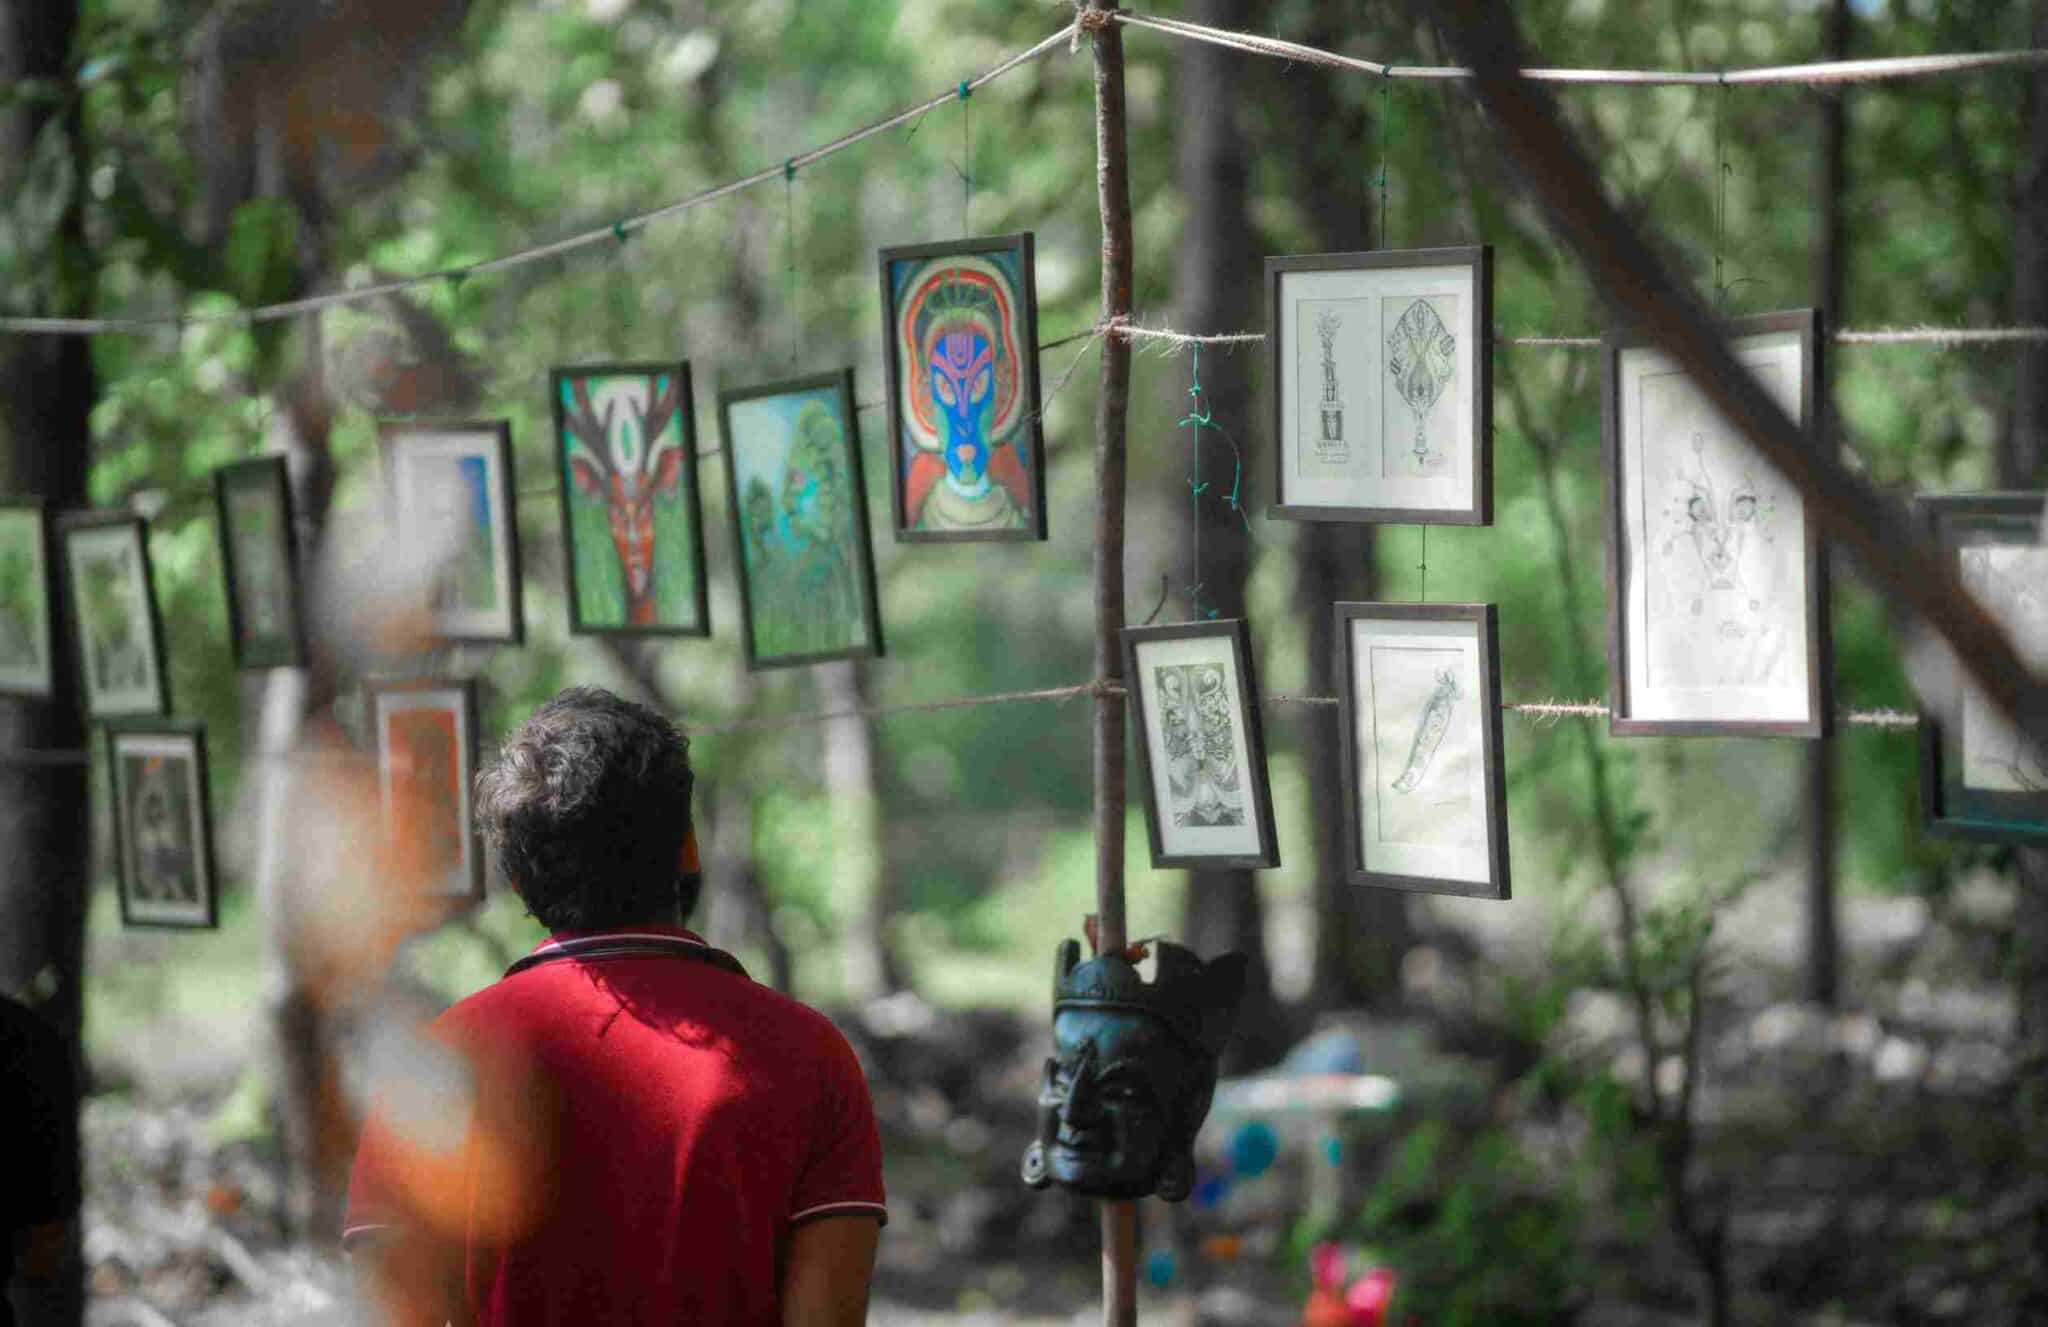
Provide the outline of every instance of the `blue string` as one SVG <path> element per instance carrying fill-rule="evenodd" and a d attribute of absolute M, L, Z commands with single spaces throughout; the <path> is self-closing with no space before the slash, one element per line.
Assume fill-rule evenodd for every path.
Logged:
<path fill-rule="evenodd" d="M 1201 495 L 1211 486 L 1201 480 L 1201 444 L 1203 427 L 1214 429 L 1230 445 L 1233 455 L 1233 479 L 1226 503 L 1229 509 L 1237 513 L 1249 533 L 1249 520 L 1242 503 L 1242 454 L 1233 435 L 1213 422 L 1213 409 L 1204 402 L 1204 391 L 1199 374 L 1200 342 L 1192 345 L 1191 385 L 1187 392 L 1194 403 L 1176 426 L 1193 428 L 1193 453 L 1189 485 L 1194 515 L 1196 573 L 1201 571 Z M 1212 620 L 1220 615 L 1214 607 L 1205 607 L 1202 597 L 1203 582 L 1196 580 L 1187 587 L 1190 603 L 1197 617 Z"/>

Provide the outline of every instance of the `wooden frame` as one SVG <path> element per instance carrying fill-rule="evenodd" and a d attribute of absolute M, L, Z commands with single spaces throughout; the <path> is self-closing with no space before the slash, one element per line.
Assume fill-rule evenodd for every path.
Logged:
<path fill-rule="evenodd" d="M 1354 883 L 1419 892 L 1505 900 L 1511 897 L 1511 888 L 1496 606 L 1488 604 L 1351 602 L 1334 604 L 1340 731 L 1348 879 Z M 1385 623 L 1397 629 L 1403 624 L 1444 624 L 1469 630 L 1435 630 L 1428 633 L 1456 643 L 1470 640 L 1476 645 L 1477 697 L 1482 707 L 1478 723 L 1479 779 L 1484 788 L 1485 878 L 1476 879 L 1371 868 L 1367 857 L 1359 726 L 1365 703 L 1359 694 L 1355 623 Z M 1415 765 L 1437 702 L 1433 695 L 1414 725 L 1414 743 L 1402 779 L 1426 770 L 1440 747 L 1430 744 L 1421 766 Z M 1439 744 L 1452 721 L 1447 708 L 1436 731 Z"/>
<path fill-rule="evenodd" d="M 559 491 L 559 505 L 572 634 L 663 637 L 710 637 L 711 625 L 706 549 L 692 375 L 688 361 L 662 363 L 647 362 L 556 367 L 550 371 L 550 399 L 553 430 L 550 441 Z M 570 380 L 665 375 L 675 375 L 680 385 L 679 415 L 682 481 L 687 490 L 686 505 L 691 526 L 695 625 L 592 623 L 586 620 L 576 568 L 573 529 L 574 482 L 563 438 L 567 424 L 564 411 L 564 387 Z"/>
<path fill-rule="evenodd" d="M 125 928 L 214 929 L 218 924 L 218 883 L 210 805 L 210 782 L 203 726 L 196 722 L 156 721 L 118 721 L 105 726 L 108 790 L 113 813 L 119 904 Z M 130 815 L 128 790 L 122 763 L 125 755 L 151 755 L 123 749 L 137 743 L 184 747 L 173 757 L 190 762 L 186 790 L 194 802 L 185 827 L 190 836 L 199 899 L 193 901 L 192 912 L 183 914 L 135 897 L 137 882 L 132 856 L 142 849 L 133 841 L 138 829 Z"/>
<path fill-rule="evenodd" d="M 1266 869 L 1281 865 L 1272 807 L 1255 663 L 1245 619 L 1224 619 L 1194 623 L 1124 628 L 1122 638 L 1130 718 L 1138 756 L 1138 764 L 1153 867 Z M 1234 712 L 1242 732 L 1255 851 L 1243 852 L 1194 853 L 1169 851 L 1165 838 L 1151 748 L 1154 734 L 1147 720 L 1147 689 L 1139 666 L 1144 647 L 1171 642 L 1225 640 L 1239 685 Z"/>
<path fill-rule="evenodd" d="M 396 454 L 407 436 L 429 434 L 478 434 L 497 465 L 496 495 L 504 517 L 503 529 L 492 532 L 494 555 L 502 548 L 507 629 L 500 631 L 447 630 L 437 609 L 435 639 L 446 643 L 519 644 L 523 639 L 522 580 L 510 427 L 506 420 L 427 420 L 380 421 L 377 426 L 387 506 L 394 525 L 394 537 L 401 550 L 407 545 L 396 484 L 398 464 Z"/>
<path fill-rule="evenodd" d="M 804 665 L 834 660 L 879 657 L 885 652 L 855 402 L 853 368 L 720 392 L 717 400 L 742 613 L 742 641 L 749 669 L 757 670 Z M 834 392 L 844 426 L 844 442 L 851 487 L 850 502 L 857 561 L 855 581 L 867 627 L 867 645 L 766 657 L 756 646 L 752 579 L 747 554 L 737 455 L 738 442 L 731 422 L 732 406 L 773 397 L 819 391 Z"/>
<path fill-rule="evenodd" d="M 170 712 L 171 698 L 163 629 L 149 552 L 148 524 L 142 517 L 125 511 L 71 513 L 57 522 L 68 611 L 63 615 L 71 621 L 73 653 L 79 675 L 81 704 L 89 720 L 165 716 Z M 79 606 L 80 581 L 72 565 L 74 540 L 80 536 L 117 528 L 128 530 L 137 552 L 142 596 L 146 603 L 147 646 L 153 680 L 148 704 L 111 708 L 95 703 L 99 688 L 89 655 L 86 617 Z"/>
<path fill-rule="evenodd" d="M 1806 625 L 1804 652 L 1807 677 L 1806 717 L 1799 720 L 1637 718 L 1632 710 L 1625 596 L 1628 582 L 1627 523 L 1628 492 L 1622 472 L 1623 358 L 1627 351 L 1655 348 L 1646 334 L 1633 330 L 1609 332 L 1602 345 L 1602 439 L 1603 501 L 1607 538 L 1607 605 L 1610 731 L 1615 736 L 1776 736 L 1812 739 L 1828 737 L 1833 729 L 1828 567 L 1817 522 L 1807 514 L 1801 498 Z M 1730 319 L 1721 328 L 1731 341 L 1777 334 L 1795 334 L 1799 341 L 1801 424 L 1811 435 L 1827 436 L 1823 316 L 1819 310 L 1808 309 Z M 1768 468 L 1770 463 L 1759 455 L 1758 466 Z"/>
<path fill-rule="evenodd" d="M 1493 475 L 1491 356 L 1493 337 L 1493 269 L 1491 245 L 1415 250 L 1390 250 L 1268 257 L 1265 261 L 1265 296 L 1268 319 L 1267 343 L 1273 448 L 1273 499 L 1268 517 L 1310 521 L 1490 526 Z M 1284 309 L 1284 286 L 1287 275 L 1334 272 L 1384 272 L 1460 266 L 1472 269 L 1471 316 L 1464 329 L 1471 340 L 1470 408 L 1473 433 L 1466 502 L 1456 507 L 1338 506 L 1288 500 L 1289 439 L 1284 367 L 1292 350 Z"/>
<path fill-rule="evenodd" d="M 885 388 L 888 424 L 891 503 L 898 542 L 1041 541 L 1047 538 L 1045 455 L 1037 351 L 1038 334 L 1033 233 L 1022 232 L 956 241 L 884 248 L 879 251 L 881 306 L 884 318 Z M 1020 341 L 1018 356 L 1021 374 L 1019 409 L 1025 412 L 1017 427 L 1026 431 L 1015 445 L 1028 449 L 1031 510 L 1022 528 L 985 531 L 960 529 L 909 529 L 906 490 L 909 477 L 902 403 L 902 371 L 896 333 L 897 305 L 891 267 L 899 261 L 951 256 L 974 256 L 1005 252 L 1016 254 L 1018 265 Z"/>
<path fill-rule="evenodd" d="M 304 666 L 307 656 L 300 593 L 299 563 L 293 499 L 285 458 L 273 455 L 222 465 L 213 472 L 218 542 L 233 656 L 238 670 Z M 245 480 L 270 483 L 276 494 L 282 549 L 277 551 L 285 572 L 285 629 L 278 635 L 282 643 L 265 648 L 248 639 L 237 584 L 244 569 L 237 555 L 229 488 Z"/>
<path fill-rule="evenodd" d="M 1967 788 L 1961 781 L 1965 694 L 1960 677 L 1952 674 L 1956 683 L 1921 707 L 1919 730 L 1919 782 L 1924 824 L 1929 833 L 1962 839 L 2037 845 L 2048 841 L 2048 787 L 2033 792 Z M 2046 495 L 2040 491 L 1921 496 L 1912 502 L 1915 515 L 1961 562 L 1960 526 L 1976 524 L 1980 531 L 2008 533 L 2021 537 L 1970 541 L 1984 543 L 2042 545 Z"/>
<path fill-rule="evenodd" d="M 0 495 L 0 519 L 13 514 L 27 513 L 36 526 L 35 543 L 41 562 L 40 585 L 41 617 L 39 622 L 29 624 L 30 630 L 40 632 L 44 679 L 40 687 L 26 684 L 24 679 L 0 672 L 0 696 L 49 702 L 56 694 L 61 647 L 58 637 L 57 587 L 62 583 L 57 571 L 60 560 L 49 512 L 40 498 Z"/>
<path fill-rule="evenodd" d="M 474 804 L 474 791 L 479 758 L 478 731 L 478 689 L 475 680 L 429 678 L 421 679 L 367 679 L 363 684 L 364 715 L 367 739 L 376 768 L 380 824 L 387 843 L 391 840 L 390 806 L 392 798 L 392 771 L 387 761 L 383 717 L 378 698 L 437 692 L 453 693 L 450 705 L 416 705 L 410 709 L 455 714 L 458 720 L 457 753 L 460 764 L 454 780 L 458 796 L 459 833 L 468 861 L 462 889 L 429 889 L 429 897 L 458 902 L 480 902 L 484 898 L 486 870 L 484 847 L 478 832 Z"/>

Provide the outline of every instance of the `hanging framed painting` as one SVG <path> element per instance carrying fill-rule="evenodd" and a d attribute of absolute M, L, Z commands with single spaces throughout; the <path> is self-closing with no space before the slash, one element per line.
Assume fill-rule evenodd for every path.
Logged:
<path fill-rule="evenodd" d="M 1495 605 L 1489 604 L 1339 603 L 1335 607 L 1349 878 L 1356 883 L 1421 892 L 1499 899 L 1511 897 Z"/>
<path fill-rule="evenodd" d="M 161 623 L 154 592 L 145 520 L 125 512 L 69 514 L 58 522 L 86 715 L 92 720 L 168 714 L 170 702 Z"/>
<path fill-rule="evenodd" d="M 1266 869 L 1280 865 L 1271 801 L 1255 671 L 1246 622 L 1240 618 L 1184 624 L 1126 628 L 1122 633 L 1125 668 L 1153 866 Z"/>
<path fill-rule="evenodd" d="M 48 516 L 40 499 L 0 496 L 0 695 L 45 701 L 54 694 L 56 666 L 52 624 L 50 532 Z"/>
<path fill-rule="evenodd" d="M 379 428 L 387 495 L 400 567 L 425 579 L 434 636 L 449 643 L 518 643 L 523 635 L 520 571 L 509 424 L 503 421 L 383 423 Z"/>
<path fill-rule="evenodd" d="M 477 764 L 477 684 L 467 680 L 374 680 L 364 683 L 365 716 L 375 748 L 381 820 L 392 857 L 409 876 L 426 882 L 429 895 L 452 899 L 482 899 L 484 892 L 484 856 L 476 831 L 472 796 Z"/>
<path fill-rule="evenodd" d="M 2037 844 L 2048 840 L 2048 752 L 2029 742 L 1971 686 L 1952 674 L 1945 693 L 1926 695 L 1919 727 L 1921 801 L 1927 829 L 1937 834 L 1989 841 Z M 2010 634 L 2019 654 L 2036 673 L 2048 672 L 2048 542 L 2044 542 L 2044 493 L 2004 493 L 1920 497 L 1914 510 L 1953 557 L 1964 585 Z"/>
<path fill-rule="evenodd" d="M 1265 266 L 1275 465 L 1273 517 L 1316 521 L 1485 525 L 1491 522 L 1492 456 L 1491 417 L 1492 255 L 1490 246 L 1269 257 Z"/>
<path fill-rule="evenodd" d="M 720 394 L 719 411 L 740 581 L 746 657 L 755 669 L 882 655 L 883 646 L 853 393 L 853 372 L 845 370 Z"/>
<path fill-rule="evenodd" d="M 215 499 L 230 632 L 236 668 L 249 669 L 301 666 L 306 657 L 297 593 L 297 558 L 292 498 L 285 460 L 278 455 L 222 465 L 214 474 Z"/>
<path fill-rule="evenodd" d="M 126 927 L 214 928 L 217 924 L 216 882 L 209 800 L 209 781 L 203 730 L 197 723 L 150 723 L 124 721 L 108 726 L 106 738 L 122 920 Z"/>
<path fill-rule="evenodd" d="M 884 249 L 880 254 L 893 507 L 899 541 L 1029 540 L 1046 538 L 1033 236 L 1029 233 Z"/>
<path fill-rule="evenodd" d="M 709 636 L 710 622 L 691 374 L 687 363 L 588 366 L 555 369 L 550 377 L 572 632 L 583 634 Z"/>
<path fill-rule="evenodd" d="M 1826 573 L 1817 526 L 1807 517 L 1800 492 L 1725 421 L 1677 366 L 1636 332 L 1609 333 L 1603 347 L 1603 450 L 1606 493 L 1611 731 L 1617 735 L 1727 735 L 1823 737 L 1830 731 Z M 1824 436 L 1820 314 L 1807 310 L 1734 319 L 1724 327 L 1737 357 L 1811 436 Z"/>

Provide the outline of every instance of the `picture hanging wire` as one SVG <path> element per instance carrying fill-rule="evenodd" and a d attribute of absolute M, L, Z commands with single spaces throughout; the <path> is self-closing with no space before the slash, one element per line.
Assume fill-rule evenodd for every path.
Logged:
<path fill-rule="evenodd" d="M 963 189 L 962 212 L 962 236 L 973 234 L 970 222 L 972 181 L 971 170 L 971 98 L 973 90 L 970 80 L 962 80 L 958 87 L 958 96 L 961 108 L 962 142 L 961 164 L 959 170 Z"/>
<path fill-rule="evenodd" d="M 785 190 L 786 270 L 791 331 L 789 357 L 792 367 L 800 359 L 802 348 L 802 320 L 799 285 L 797 280 L 795 227 L 793 194 L 796 171 L 795 160 L 791 158 L 785 161 L 783 171 Z"/>
<path fill-rule="evenodd" d="M 1377 231 L 1379 249 L 1391 249 L 1389 216 L 1387 202 L 1388 160 L 1391 120 L 1391 91 L 1394 66 L 1388 65 L 1381 80 L 1382 102 L 1380 121 L 1379 166 L 1377 182 L 1379 202 L 1379 211 Z"/>

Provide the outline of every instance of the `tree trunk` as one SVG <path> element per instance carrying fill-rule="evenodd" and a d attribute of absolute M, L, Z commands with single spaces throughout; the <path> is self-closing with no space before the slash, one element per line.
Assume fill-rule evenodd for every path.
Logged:
<path fill-rule="evenodd" d="M 2022 847 L 2015 849 L 2018 888 L 2014 921 L 2019 1052 L 2014 1059 L 2027 1115 L 2023 1122 L 2034 1152 L 2036 1169 L 2048 1164 L 2048 1095 L 2041 1087 L 2043 1071 L 2048 1068 L 2048 851 Z M 2024 326 L 2048 323 L 2048 74 L 2037 74 L 2028 81 L 2022 161 L 2017 183 L 2014 320 Z M 2029 342 L 2017 354 L 2013 421 L 1997 457 L 2000 487 L 2019 490 L 2039 485 L 2048 448 L 2048 347 Z M 2028 1274 L 2027 1301 L 2032 1317 L 2048 1317 L 2048 1203 L 2034 1213 L 2033 1256 Z M 2048 43 L 2048 0 L 2035 0 L 2034 44 Z"/>
<path fill-rule="evenodd" d="M 46 703 L 0 701 L 0 901 L 0 988 L 22 996 L 53 1023 L 79 1059 L 90 842 L 87 764 L 78 755 L 32 760 L 25 751 L 81 752 L 86 743 L 71 662 L 68 606 L 53 594 L 56 694 Z M 0 337 L 0 435 L 7 491 L 41 496 L 51 513 L 84 506 L 95 379 L 88 341 L 75 337 Z M 66 80 L 78 14 L 78 0 L 0 0 L 0 87 L 16 87 L 25 79 Z M 70 96 L 20 99 L 0 119 L 0 198 L 11 195 L 34 145 L 59 106 L 77 181 L 87 175 L 78 100 Z M 86 315 L 92 303 L 91 261 L 83 239 L 82 184 L 72 193 L 53 238 L 49 313 Z M 23 1295 L 24 1324 L 76 1324 L 83 1313 L 83 1275 L 75 1251 L 58 1283 L 31 1302 Z"/>
<path fill-rule="evenodd" d="M 1804 791 L 1807 849 L 1804 983 L 1807 1000 L 1830 1009 L 1839 1002 L 1836 751 L 1833 738 L 1825 738 L 1806 745 Z M 1815 178 L 1815 297 L 1831 328 L 1844 324 L 1846 253 L 1845 210 L 1842 197 L 1845 186 L 1846 87 L 1821 91 L 1819 165 Z M 1826 59 L 1839 60 L 1847 58 L 1851 20 L 1850 0 L 1832 0 L 1826 23 Z"/>
<path fill-rule="evenodd" d="M 830 807 L 837 876 L 861 909 L 843 953 L 846 990 L 857 998 L 871 998 L 901 990 L 905 983 L 890 929 L 897 910 L 896 878 L 887 860 L 876 774 L 872 720 L 857 716 L 832 721 L 824 732 L 824 776 Z M 851 711 L 867 707 L 865 673 L 856 661 L 823 665 L 816 670 L 820 700 L 827 711 Z"/>
<path fill-rule="evenodd" d="M 1400 966 L 1414 939 L 1407 894 L 1349 884 L 1341 762 L 1343 738 L 1331 709 L 1316 706 L 1302 711 L 1301 740 L 1312 817 L 1315 933 L 1311 1003 L 1317 1009 L 1360 1007 L 1385 1010 L 1400 1003 Z M 1366 249 L 1375 237 L 1373 173 L 1356 168 L 1357 144 L 1376 142 L 1368 115 L 1348 108 L 1337 96 L 1338 82 L 1327 78 L 1286 78 L 1281 84 L 1294 124 L 1315 128 L 1290 137 L 1297 177 L 1315 182 L 1305 202 L 1315 249 L 1328 253 Z M 1308 630 L 1307 683 L 1310 695 L 1333 695 L 1338 685 L 1333 603 L 1373 597 L 1375 526 L 1306 521 L 1297 529 L 1295 599 Z M 1344 34 L 1320 21 L 1303 39 L 1312 45 L 1334 50 Z"/>
<path fill-rule="evenodd" d="M 1179 177 L 1185 214 L 1175 282 L 1178 325 L 1196 333 L 1235 332 L 1256 322 L 1259 253 L 1248 211 L 1248 155 L 1239 120 L 1246 63 L 1240 56 L 1207 45 L 1188 43 L 1179 51 Z M 1190 594 L 1199 610 L 1226 618 L 1242 616 L 1250 543 L 1243 513 L 1228 505 L 1233 459 L 1219 428 L 1246 444 L 1252 418 L 1248 353 L 1198 352 L 1203 398 L 1195 405 L 1215 419 L 1217 428 L 1182 427 L 1176 444 L 1189 450 L 1191 467 L 1199 447 L 1199 470 L 1207 489 L 1192 498 L 1194 540 Z M 1271 985 L 1257 875 L 1244 869 L 1190 871 L 1183 930 L 1186 943 L 1206 955 L 1229 950 L 1245 952 L 1252 960 L 1237 1032 L 1225 1057 L 1226 1072 L 1269 1063 L 1285 1045 L 1285 1031 Z M 1249 0 L 1200 0 L 1193 18 L 1205 24 L 1241 30 L 1251 21 Z"/>

